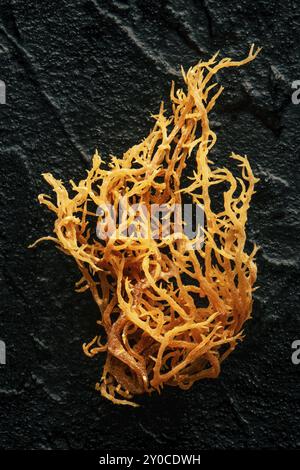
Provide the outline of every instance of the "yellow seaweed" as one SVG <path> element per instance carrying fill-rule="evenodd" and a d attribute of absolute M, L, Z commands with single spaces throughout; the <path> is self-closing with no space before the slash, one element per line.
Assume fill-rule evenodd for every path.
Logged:
<path fill-rule="evenodd" d="M 105 334 L 102 344 L 99 335 L 82 347 L 90 358 L 101 352 L 107 355 L 100 383 L 95 386 L 102 395 L 117 404 L 138 405 L 132 400 L 135 395 L 161 390 L 165 384 L 187 389 L 198 379 L 218 377 L 220 364 L 235 348 L 242 335 L 242 328 L 252 311 L 252 293 L 257 271 L 255 263 L 256 245 L 249 255 L 245 250 L 247 213 L 256 182 L 247 157 L 231 153 L 231 160 L 241 168 L 241 176 L 237 179 L 228 168 L 215 168 L 207 157 L 218 137 L 210 127 L 208 116 L 223 89 L 211 81 L 220 69 L 241 66 L 253 60 L 260 51 L 252 46 L 247 57 L 239 62 L 226 58 L 218 60 L 218 53 L 205 63 L 201 61 L 186 72 L 182 69 L 186 90 L 171 88 L 172 115 L 167 118 L 163 102 L 154 118 L 155 124 L 148 136 L 125 153 L 122 158 L 113 157 L 106 168 L 97 151 L 93 157 L 92 167 L 77 185 L 71 180 L 72 196 L 68 193 L 63 183 L 48 173 L 43 175 L 56 194 L 56 198 L 40 195 L 39 201 L 55 213 L 54 236 L 40 239 L 54 241 L 61 250 L 75 259 L 82 276 L 76 287 L 78 292 L 90 290 L 100 310 L 100 324 Z M 203 243 L 191 250 L 191 241 L 184 236 L 154 237 L 122 236 L 122 230 L 131 226 L 135 216 L 119 221 L 119 231 L 108 235 L 101 240 L 91 234 L 97 223 L 103 228 L 97 208 L 109 205 L 116 208 L 125 202 L 129 207 L 139 203 L 150 210 L 139 219 L 139 229 L 149 233 L 151 205 L 182 205 L 184 197 L 190 197 L 194 203 L 203 206 L 205 221 Z M 188 187 L 182 184 L 182 174 L 189 157 L 194 159 L 194 172 Z M 211 189 L 218 185 L 222 188 L 218 194 L 223 207 L 217 212 L 212 209 Z M 106 214 L 106 225 L 110 217 Z"/>

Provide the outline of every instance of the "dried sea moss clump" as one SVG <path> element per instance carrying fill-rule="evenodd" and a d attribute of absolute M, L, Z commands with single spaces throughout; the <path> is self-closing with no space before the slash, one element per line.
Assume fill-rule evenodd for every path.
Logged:
<path fill-rule="evenodd" d="M 39 195 L 39 201 L 55 213 L 54 237 L 43 237 L 55 242 L 62 251 L 74 258 L 82 274 L 76 291 L 90 290 L 99 308 L 100 314 L 99 324 L 104 336 L 101 342 L 98 335 L 88 344 L 82 345 L 88 357 L 105 352 L 106 360 L 100 383 L 95 386 L 103 396 L 115 403 L 137 406 L 132 400 L 135 395 L 162 389 L 165 384 L 187 389 L 198 379 L 218 376 L 221 362 L 231 353 L 242 338 L 242 327 L 251 314 L 253 285 L 256 279 L 255 246 L 249 255 L 245 250 L 247 213 L 256 181 L 246 156 L 231 155 L 232 162 L 240 167 L 240 177 L 235 177 L 229 169 L 215 167 L 208 158 L 208 153 L 216 142 L 216 135 L 210 128 L 208 115 L 223 89 L 210 81 L 221 68 L 241 66 L 253 60 L 259 51 L 252 46 L 245 60 L 235 61 L 228 58 L 217 60 L 217 54 L 208 61 L 199 63 L 182 74 L 186 85 L 185 90 L 171 87 L 172 115 L 168 118 L 162 102 L 153 129 L 144 140 L 131 148 L 120 158 L 112 157 L 107 169 L 97 152 L 85 179 L 77 184 L 70 182 L 73 191 L 71 197 L 61 181 L 57 180 L 50 174 L 44 174 L 44 178 L 52 186 L 56 196 L 56 201 L 45 195 Z M 139 230 L 149 227 L 149 217 L 151 205 L 182 205 L 185 197 L 202 206 L 205 214 L 204 243 L 191 250 L 191 242 L 185 235 L 155 238 L 151 236 L 122 236 L 123 231 L 113 233 L 108 231 L 109 215 L 96 209 L 110 206 L 117 209 L 125 201 L 129 207 L 140 203 L 150 210 L 139 216 Z M 184 186 L 182 175 L 189 156 L 194 172 L 189 184 Z M 134 221 L 134 215 L 118 221 L 118 229 L 128 228 Z M 217 188 L 219 208 L 213 210 L 211 192 Z M 94 234 L 97 222 L 102 229 L 102 240 Z M 158 228 L 163 221 L 157 220 Z"/>

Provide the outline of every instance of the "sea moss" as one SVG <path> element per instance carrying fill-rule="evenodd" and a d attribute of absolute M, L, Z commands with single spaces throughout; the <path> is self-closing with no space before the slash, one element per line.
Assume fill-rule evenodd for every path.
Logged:
<path fill-rule="evenodd" d="M 53 240 L 62 251 L 74 258 L 83 276 L 77 284 L 77 291 L 90 290 L 99 308 L 100 314 L 99 324 L 103 330 L 103 345 L 98 335 L 82 347 L 87 355 L 106 354 L 106 360 L 100 383 L 95 386 L 101 394 L 115 403 L 137 406 L 131 399 L 136 395 L 162 389 L 165 384 L 187 389 L 200 378 L 213 378 L 219 375 L 221 362 L 234 350 L 243 333 L 243 325 L 251 315 L 253 286 L 256 279 L 255 245 L 250 253 L 245 252 L 247 213 L 256 182 L 247 157 L 232 153 L 230 162 L 240 166 L 240 176 L 236 178 L 230 169 L 213 165 L 207 156 L 218 138 L 210 126 L 208 116 L 223 88 L 211 82 L 217 72 L 224 68 L 241 66 L 253 60 L 259 51 L 252 46 L 245 60 L 236 61 L 226 58 L 218 61 L 218 53 L 205 63 L 201 61 L 183 74 L 185 89 L 176 89 L 173 82 L 171 88 L 172 115 L 167 117 L 163 102 L 155 119 L 154 127 L 146 138 L 131 148 L 120 158 L 112 157 L 107 167 L 97 152 L 85 179 L 76 184 L 71 180 L 72 196 L 61 182 L 48 173 L 43 176 L 54 190 L 56 198 L 39 195 L 39 201 L 55 213 L 54 235 L 42 239 Z M 149 228 L 151 205 L 181 206 L 185 196 L 204 210 L 203 243 L 195 244 L 184 235 L 167 237 L 121 236 L 134 220 L 134 216 L 118 220 L 117 232 L 108 232 L 109 216 L 107 213 L 101 239 L 95 235 L 95 226 L 103 227 L 103 215 L 98 211 L 99 207 L 112 207 L 116 209 L 125 202 L 130 207 L 139 203 L 150 210 L 139 218 L 139 229 Z M 184 186 L 182 176 L 189 157 L 189 163 L 194 169 L 190 184 Z M 212 209 L 212 190 L 217 188 L 218 209 Z M 158 228 L 163 222 L 156 220 Z"/>

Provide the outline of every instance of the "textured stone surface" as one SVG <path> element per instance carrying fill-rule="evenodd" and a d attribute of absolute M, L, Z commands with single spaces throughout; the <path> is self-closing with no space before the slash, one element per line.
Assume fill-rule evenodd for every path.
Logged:
<path fill-rule="evenodd" d="M 300 78 L 299 9 L 297 2 L 257 1 L 242 0 L 238 2 L 215 0 L 137 1 L 63 0 L 52 2 L 0 0 L 0 78 L 7 84 L 7 105 L 0 105 L 0 338 L 7 344 L 7 365 L 0 367 L 0 447 L 4 448 L 165 449 L 300 447 L 300 367 L 291 364 L 291 341 L 300 338 L 299 314 L 299 199 L 300 107 L 291 103 L 291 82 Z M 97 146 L 105 159 L 111 152 L 119 155 L 147 133 L 151 125 L 150 113 L 157 112 L 160 100 L 168 98 L 170 79 L 180 82 L 179 65 L 187 67 L 221 49 L 221 55 L 243 57 L 253 42 L 265 48 L 254 64 L 218 75 L 225 89 L 212 117 L 219 139 L 214 152 L 214 161 L 222 161 L 231 150 L 248 155 L 256 173 L 261 179 L 250 213 L 248 232 L 250 239 L 262 246 L 258 258 L 260 288 L 255 295 L 253 319 L 247 326 L 247 338 L 225 363 L 219 380 L 198 382 L 189 392 L 166 388 L 161 396 L 143 397 L 140 409 L 113 406 L 93 391 L 100 372 L 99 358 L 89 359 L 82 354 L 81 343 L 93 337 L 98 312 L 88 293 L 75 295 L 73 288 L 78 275 L 75 265 L 51 245 L 28 251 L 28 244 L 51 230 L 52 217 L 36 203 L 37 194 L 48 189 L 39 174 L 48 170 L 63 180 L 80 177 L 88 166 L 93 151 Z"/>

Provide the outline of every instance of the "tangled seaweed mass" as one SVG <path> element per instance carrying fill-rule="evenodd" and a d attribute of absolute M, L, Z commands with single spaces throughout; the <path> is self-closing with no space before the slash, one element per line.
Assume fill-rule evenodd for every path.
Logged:
<path fill-rule="evenodd" d="M 229 58 L 218 60 L 216 55 L 206 62 L 200 62 L 182 74 L 186 87 L 175 91 L 174 82 L 171 87 L 172 115 L 168 118 L 162 101 L 154 126 L 146 138 L 131 148 L 120 159 L 113 156 L 107 168 L 96 151 L 86 178 L 76 184 L 71 180 L 72 198 L 61 181 L 48 173 L 43 175 L 56 194 L 56 201 L 43 194 L 39 196 L 39 201 L 55 213 L 54 235 L 39 240 L 53 240 L 61 251 L 74 258 L 83 276 L 76 286 L 78 293 L 89 289 L 100 310 L 99 323 L 103 338 L 98 335 L 89 343 L 83 345 L 84 352 L 91 357 L 99 353 L 106 353 L 106 359 L 100 383 L 96 383 L 96 389 L 113 403 L 139 406 L 132 400 L 135 395 L 161 390 L 165 384 L 187 389 L 198 379 L 218 377 L 220 370 L 220 364 L 235 348 L 243 333 L 242 329 L 252 310 L 252 294 L 257 272 L 255 263 L 256 245 L 248 255 L 245 250 L 247 213 L 256 181 L 247 158 L 233 153 L 230 158 L 240 167 L 240 177 L 235 177 L 229 169 L 215 166 L 207 157 L 217 139 L 209 124 L 208 116 L 223 89 L 211 81 L 216 73 L 224 68 L 241 66 L 253 60 L 260 51 L 252 46 L 245 60 L 234 61 Z M 203 243 L 191 250 L 191 240 L 184 235 L 165 237 L 127 237 L 106 235 L 100 239 L 95 234 L 95 228 L 104 218 L 96 209 L 107 205 L 116 208 L 125 201 L 130 207 L 139 203 L 148 208 L 153 204 L 172 206 L 183 204 L 186 197 L 204 210 Z M 195 158 L 193 175 L 185 186 L 183 174 L 188 157 Z M 139 218 L 139 229 L 149 226 L 149 212 Z M 130 216 L 117 222 L 122 229 L 133 223 L 134 217 Z M 215 187 L 220 208 L 213 210 L 212 191 Z M 163 221 L 157 220 L 158 227 Z"/>

